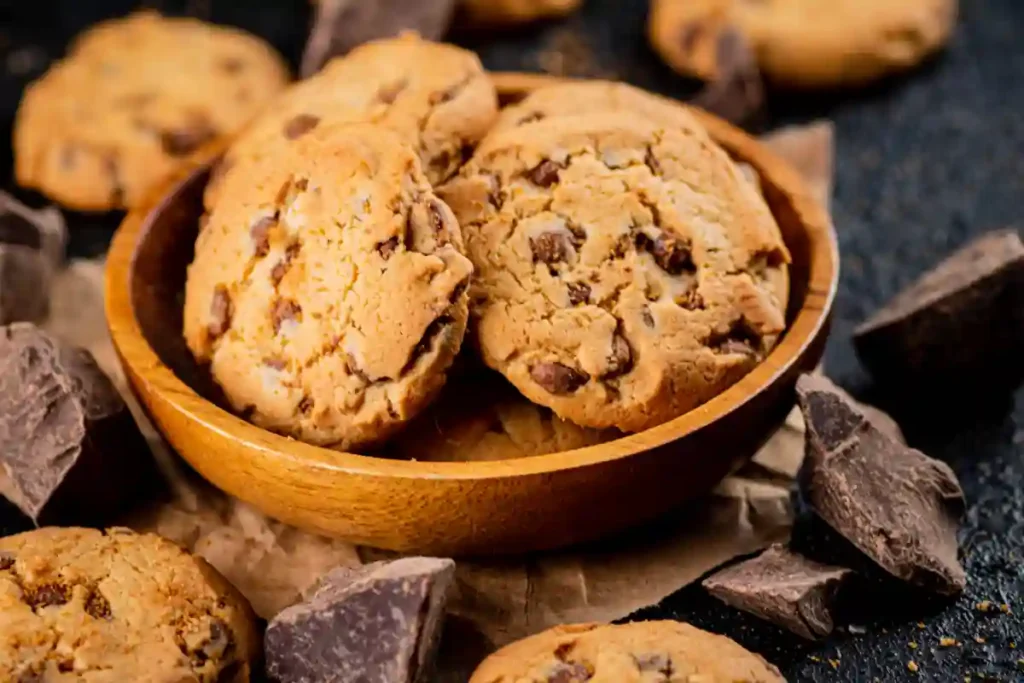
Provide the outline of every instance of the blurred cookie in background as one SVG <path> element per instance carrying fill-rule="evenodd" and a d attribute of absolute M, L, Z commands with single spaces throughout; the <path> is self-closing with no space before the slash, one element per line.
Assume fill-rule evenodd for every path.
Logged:
<path fill-rule="evenodd" d="M 466 25 L 485 27 L 498 27 L 525 24 L 537 20 L 561 17 L 571 14 L 582 5 L 583 0 L 461 0 L 462 19 Z"/>
<path fill-rule="evenodd" d="M 784 87 L 817 88 L 863 85 L 886 75 L 912 68 L 947 44 L 957 16 L 957 0 L 906 0 L 900 3 L 883 0 L 837 0 L 824 4 L 816 0 L 773 0 L 758 2 L 739 0 L 652 0 L 648 27 L 650 42 L 666 63 L 681 74 L 711 81 L 718 79 L 723 65 L 722 36 L 735 30 L 749 41 L 765 78 Z"/>

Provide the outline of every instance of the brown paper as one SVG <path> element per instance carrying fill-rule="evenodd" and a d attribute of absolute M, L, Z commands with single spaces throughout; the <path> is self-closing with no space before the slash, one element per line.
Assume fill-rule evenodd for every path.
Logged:
<path fill-rule="evenodd" d="M 585 547 L 509 560 L 459 560 L 449 619 L 461 666 L 471 665 L 494 647 L 559 623 L 615 620 L 659 601 L 724 562 L 787 538 L 791 523 L 789 489 L 803 456 L 803 423 L 796 411 L 744 469 L 722 482 L 710 495 L 644 528 Z M 140 530 L 155 530 L 204 556 L 248 597 L 261 617 L 269 618 L 294 601 L 328 569 L 381 557 L 381 553 L 307 533 L 274 521 L 199 480 L 165 444 L 129 392 L 109 340 L 102 313 L 102 262 L 76 261 L 57 278 L 48 330 L 69 342 L 88 348 L 122 391 L 149 442 L 174 493 L 171 501 L 159 502 L 126 521 Z M 768 142 L 803 171 L 824 202 L 831 186 L 831 125 L 826 123 L 803 129 L 788 129 L 772 136 Z M 466 673 L 452 661 L 439 672 L 444 680 L 454 680 Z"/>

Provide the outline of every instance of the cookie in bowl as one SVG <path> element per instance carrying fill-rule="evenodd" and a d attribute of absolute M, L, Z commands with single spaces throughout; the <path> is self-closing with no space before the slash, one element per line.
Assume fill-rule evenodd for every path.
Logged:
<path fill-rule="evenodd" d="M 551 117 L 490 136 L 456 177 L 439 191 L 458 217 L 476 273 L 471 288 L 475 336 L 485 363 L 503 374 L 527 398 L 582 426 L 638 431 L 666 422 L 707 401 L 737 381 L 767 355 L 785 327 L 788 253 L 775 220 L 755 188 L 700 126 L 666 126 L 623 112 Z"/>
<path fill-rule="evenodd" d="M 17 112 L 13 137 L 16 182 L 39 191 L 73 209 L 98 211 L 137 207 L 156 186 L 187 165 L 190 157 L 205 146 L 236 133 L 286 85 L 289 76 L 282 59 L 263 41 L 239 30 L 206 24 L 194 19 L 166 18 L 149 11 L 97 24 L 74 42 L 67 57 L 28 87 Z"/>
<path fill-rule="evenodd" d="M 447 371 L 461 345 L 468 317 L 467 283 L 473 267 L 463 253 L 461 233 L 452 212 L 433 192 L 414 149 L 394 133 L 370 123 L 314 127 L 269 155 L 242 159 L 224 180 L 216 206 L 204 217 L 185 287 L 184 338 L 197 361 L 207 365 L 231 406 L 259 426 L 317 445 L 346 449 L 364 448 L 384 440 L 431 401 L 444 383 Z"/>

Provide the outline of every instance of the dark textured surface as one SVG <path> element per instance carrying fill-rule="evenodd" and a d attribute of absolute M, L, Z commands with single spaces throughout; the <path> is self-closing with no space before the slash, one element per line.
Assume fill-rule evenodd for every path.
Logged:
<path fill-rule="evenodd" d="M 966 595 L 952 602 L 925 600 L 900 587 L 881 583 L 877 600 L 861 605 L 864 614 L 853 633 L 841 633 L 823 644 L 811 644 L 726 608 L 694 585 L 639 616 L 683 618 L 731 636 L 779 664 L 791 681 L 952 681 L 973 680 L 1024 681 L 1024 517 L 1024 400 L 1018 391 L 1016 404 L 981 394 L 967 397 L 940 392 L 908 402 L 872 385 L 853 354 L 849 333 L 870 311 L 956 247 L 983 231 L 1021 224 L 1024 167 L 1024 3 L 1019 0 L 963 0 L 961 24 L 946 55 L 912 76 L 857 93 L 792 97 L 770 96 L 767 126 L 828 115 L 837 123 L 837 171 L 834 212 L 843 258 L 843 273 L 826 363 L 828 373 L 846 387 L 894 412 L 912 445 L 949 463 L 959 476 L 968 500 L 967 523 L 962 533 L 962 552 L 969 579 Z M 460 41 L 481 51 L 487 67 L 505 69 L 563 68 L 580 75 L 615 76 L 668 94 L 685 95 L 695 90 L 656 61 L 643 40 L 644 8 L 642 0 L 590 0 L 583 12 L 567 21 L 496 36 L 459 36 Z M 65 41 L 91 21 L 130 10 L 138 4 L 129 0 L 0 1 L 0 116 L 9 127 L 22 85 L 62 51 Z M 243 26 L 268 38 L 297 63 L 308 19 L 306 0 L 162 2 L 168 11 L 184 11 Z M 73 217 L 72 253 L 79 255 L 102 253 L 117 218 Z M 956 638 L 960 646 L 939 648 L 940 637 Z M 985 613 L 975 606 L 985 599 L 997 606 Z M 920 667 L 916 674 L 907 670 L 911 659 Z M 839 541 L 817 541 L 833 550 Z M 997 609 L 1005 601 L 1012 613 Z"/>

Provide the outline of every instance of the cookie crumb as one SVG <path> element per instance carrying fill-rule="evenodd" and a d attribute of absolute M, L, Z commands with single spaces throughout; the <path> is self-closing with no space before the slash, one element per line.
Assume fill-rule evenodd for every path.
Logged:
<path fill-rule="evenodd" d="M 909 641 L 908 646 L 912 649 L 917 649 L 919 644 L 915 641 Z"/>
<path fill-rule="evenodd" d="M 949 637 L 941 637 L 939 641 L 939 646 L 945 648 L 958 646 L 959 642 L 955 638 Z"/>
<path fill-rule="evenodd" d="M 919 666 L 914 660 L 910 660 L 907 664 L 908 670 L 916 674 L 919 670 Z"/>
<path fill-rule="evenodd" d="M 989 600 L 984 600 L 976 603 L 976 610 L 985 613 L 990 611 L 992 604 Z"/>
<path fill-rule="evenodd" d="M 839 666 L 839 661 L 835 659 L 828 659 L 829 664 L 834 670 L 838 670 Z"/>
<path fill-rule="evenodd" d="M 974 638 L 975 642 L 979 643 L 980 644 L 984 644 L 986 641 L 985 637 L 979 636 L 975 636 Z"/>

